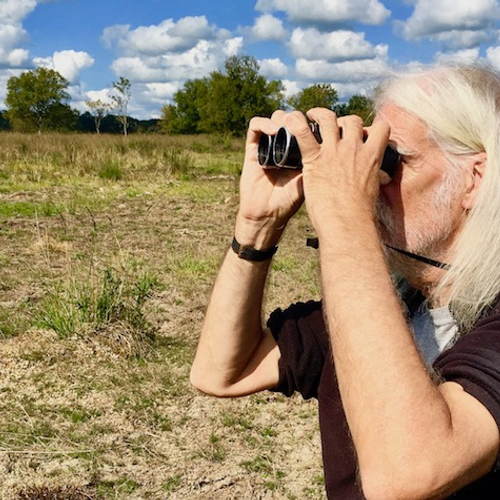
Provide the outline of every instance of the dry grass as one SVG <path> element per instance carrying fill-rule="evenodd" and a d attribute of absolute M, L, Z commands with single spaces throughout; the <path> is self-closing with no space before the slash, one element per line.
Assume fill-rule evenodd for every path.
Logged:
<path fill-rule="evenodd" d="M 324 499 L 315 403 L 265 393 L 237 400 L 216 400 L 199 394 L 188 384 L 188 373 L 210 289 L 221 258 L 230 241 L 237 202 L 238 169 L 242 158 L 242 142 L 226 138 L 149 136 L 128 138 L 65 135 L 29 136 L 0 133 L 0 366 L 0 499 L 257 499 Z M 266 310 L 319 296 L 315 252 L 304 245 L 310 230 L 305 213 L 299 213 L 280 248 L 271 276 Z M 103 173 L 103 165 L 115 165 Z"/>

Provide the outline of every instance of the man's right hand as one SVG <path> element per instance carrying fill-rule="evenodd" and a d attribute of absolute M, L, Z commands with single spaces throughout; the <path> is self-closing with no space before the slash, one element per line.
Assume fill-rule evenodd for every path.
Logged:
<path fill-rule="evenodd" d="M 282 125 L 285 112 L 281 111 L 276 111 L 271 118 L 255 117 L 250 121 L 246 143 L 245 159 L 240 184 L 240 204 L 235 231 L 235 237 L 241 243 L 259 249 L 272 247 L 277 243 L 288 221 L 300 207 L 304 199 L 301 172 L 289 169 L 264 169 L 258 162 L 258 144 L 261 134 L 274 135 Z"/>

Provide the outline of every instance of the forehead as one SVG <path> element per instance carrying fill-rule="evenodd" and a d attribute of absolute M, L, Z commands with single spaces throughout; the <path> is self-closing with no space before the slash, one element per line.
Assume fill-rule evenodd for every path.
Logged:
<path fill-rule="evenodd" d="M 374 122 L 383 121 L 387 123 L 390 127 L 390 141 L 400 146 L 418 150 L 424 147 L 431 147 L 431 142 L 428 136 L 428 130 L 424 122 L 412 114 L 391 103 L 382 106 L 376 116 Z"/>

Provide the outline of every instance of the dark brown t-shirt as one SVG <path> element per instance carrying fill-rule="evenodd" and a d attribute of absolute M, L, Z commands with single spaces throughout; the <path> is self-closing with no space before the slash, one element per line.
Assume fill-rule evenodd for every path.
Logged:
<path fill-rule="evenodd" d="M 275 390 L 288 396 L 298 391 L 305 399 L 314 398 L 318 399 L 325 481 L 328 498 L 347 500 L 364 499 L 356 472 L 357 466 L 354 448 L 341 402 L 328 336 L 320 302 L 310 302 L 291 305 L 285 312 L 278 308 L 269 318 L 268 324 L 281 350 L 280 369 L 280 380 Z M 472 331 L 460 338 L 454 345 L 439 356 L 432 367 L 443 380 L 457 382 L 489 410 L 500 429 L 500 308 L 494 308 L 479 321 Z M 491 472 L 479 480 L 449 497 L 458 500 L 498 499 L 500 494 L 500 458 Z"/>

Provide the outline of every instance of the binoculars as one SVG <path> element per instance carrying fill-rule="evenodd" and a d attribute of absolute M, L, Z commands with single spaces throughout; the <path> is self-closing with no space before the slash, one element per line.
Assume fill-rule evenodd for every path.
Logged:
<path fill-rule="evenodd" d="M 259 141 L 258 148 L 258 160 L 260 165 L 265 168 L 287 168 L 299 170 L 302 168 L 302 160 L 300 150 L 296 139 L 286 128 L 281 127 L 275 135 L 262 134 Z M 394 175 L 397 166 L 400 161 L 399 153 L 387 145 L 381 165 L 381 169 L 391 177 Z M 319 144 L 322 142 L 318 124 L 313 122 L 308 125 Z"/>

